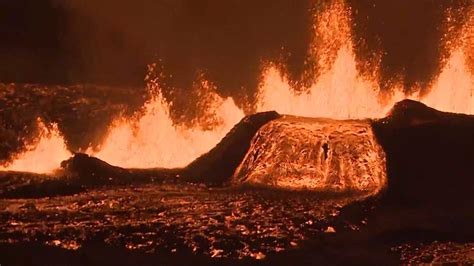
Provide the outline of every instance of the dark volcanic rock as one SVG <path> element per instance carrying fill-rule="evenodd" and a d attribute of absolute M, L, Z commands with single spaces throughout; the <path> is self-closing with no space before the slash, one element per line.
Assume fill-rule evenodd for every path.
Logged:
<path fill-rule="evenodd" d="M 274 111 L 269 111 L 247 116 L 234 126 L 228 134 L 211 150 L 198 158 L 185 167 L 182 174 L 187 180 L 221 184 L 221 183 L 229 181 L 238 165 L 240 164 L 248 150 L 252 139 L 258 130 L 264 125 L 270 121 L 282 116 Z"/>
<path fill-rule="evenodd" d="M 70 195 L 83 192 L 85 188 L 80 182 L 76 182 L 68 177 L 61 176 L 16 172 L 0 172 L 0 198 L 36 198 L 50 196 L 48 197 L 66 195 Z"/>
<path fill-rule="evenodd" d="M 107 178 L 108 176 L 121 177 L 128 176 L 130 173 L 126 169 L 110 165 L 104 161 L 86 154 L 77 153 L 69 159 L 62 162 L 60 166 L 70 174 L 78 176 L 84 179 L 89 179 L 92 181 L 97 181 L 101 179 Z"/>
<path fill-rule="evenodd" d="M 97 158 L 84 154 L 78 153 L 69 159 L 62 162 L 61 165 L 66 175 L 77 179 L 82 183 L 89 186 L 102 185 L 121 185 L 147 183 L 157 181 L 170 180 L 176 177 L 180 170 L 181 169 L 167 169 L 161 168 L 139 169 L 127 169 L 111 165 Z"/>
<path fill-rule="evenodd" d="M 455 205 L 474 200 L 474 116 L 441 112 L 431 108 L 421 103 L 409 100 L 405 100 L 396 104 L 388 116 L 373 123 L 373 127 L 379 141 L 387 155 L 388 179 L 388 187 L 387 194 L 391 197 L 396 197 L 399 203 L 404 202 L 408 204 L 430 203 L 434 202 Z"/>
<path fill-rule="evenodd" d="M 174 181 L 179 169 L 126 169 L 111 165 L 97 158 L 89 156 L 85 154 L 78 153 L 69 159 L 62 162 L 61 165 L 62 169 L 53 174 L 41 174 L 14 172 L 0 172 L 0 198 L 32 198 L 49 197 L 74 194 L 82 192 L 86 190 L 111 185 L 131 185 L 158 182 L 161 182 L 165 180 Z"/>
<path fill-rule="evenodd" d="M 201 156 L 182 169 L 127 169 L 111 165 L 99 159 L 83 154 L 76 154 L 71 158 L 63 162 L 62 166 L 68 173 L 85 178 L 94 182 L 112 177 L 120 179 L 136 179 L 143 178 L 147 176 L 155 176 L 178 177 L 187 181 L 191 181 L 216 184 L 221 184 L 229 180 L 237 167 L 243 159 L 250 145 L 251 140 L 260 127 L 272 120 L 281 117 L 277 112 L 264 112 L 248 116 L 244 118 L 237 124 L 230 131 L 215 147 L 205 154 Z"/>
<path fill-rule="evenodd" d="M 396 238 L 405 240 L 410 237 L 421 238 L 436 238 L 461 239 L 468 240 L 474 238 L 474 232 L 471 226 L 474 222 L 474 145 L 474 116 L 442 112 L 431 108 L 421 103 L 409 100 L 405 100 L 396 104 L 387 117 L 373 122 L 373 127 L 377 137 L 386 154 L 387 164 L 388 185 L 383 194 L 379 196 L 377 207 L 372 214 L 373 218 L 369 223 L 371 228 L 382 234 L 395 234 Z"/>

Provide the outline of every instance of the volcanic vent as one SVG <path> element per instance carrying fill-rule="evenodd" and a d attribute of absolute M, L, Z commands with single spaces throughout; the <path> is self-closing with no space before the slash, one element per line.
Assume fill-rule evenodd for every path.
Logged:
<path fill-rule="evenodd" d="M 253 139 L 249 150 L 234 176 L 232 181 L 294 189 L 322 190 L 338 192 L 349 191 L 367 192 L 370 194 L 378 192 L 386 183 L 385 155 L 375 138 L 369 120 L 337 120 L 284 116 L 268 123 L 259 130 Z"/>

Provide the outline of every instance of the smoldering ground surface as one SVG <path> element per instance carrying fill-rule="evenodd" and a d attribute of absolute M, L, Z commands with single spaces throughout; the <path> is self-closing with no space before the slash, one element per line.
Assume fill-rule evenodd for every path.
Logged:
<path fill-rule="evenodd" d="M 168 183 L 98 189 L 72 196 L 36 199 L 13 199 L 0 201 L 1 215 L 0 235 L 2 240 L 0 246 L 2 263 L 20 265 L 63 265 L 126 265 L 132 262 L 139 265 L 180 265 L 184 263 L 201 263 L 207 265 L 246 265 L 250 264 L 283 265 L 293 262 L 315 265 L 326 264 L 383 264 L 444 262 L 473 263 L 472 244 L 427 231 L 420 234 L 406 232 L 403 241 L 390 241 L 366 231 L 368 212 L 360 212 L 361 216 L 339 217 L 339 208 L 355 197 L 332 199 L 312 193 L 289 193 L 285 191 L 246 189 L 210 189 L 203 186 Z M 400 213 L 395 212 L 390 219 L 395 219 Z M 405 214 L 402 219 L 409 217 Z"/>
<path fill-rule="evenodd" d="M 162 184 L 113 189 L 101 189 L 70 197 L 57 197 L 53 199 L 21 200 L 2 201 L 2 244 L 8 244 L 36 241 L 65 248 L 76 249 L 85 244 L 93 242 L 147 252 L 174 252 L 194 254 L 204 254 L 213 257 L 241 258 L 258 256 L 262 258 L 267 254 L 296 248 L 305 239 L 326 229 L 323 222 L 327 216 L 336 215 L 338 206 L 345 200 L 323 200 L 319 196 L 291 194 L 282 199 L 280 191 L 210 189 L 193 185 L 179 184 Z"/>
<path fill-rule="evenodd" d="M 156 178 L 140 179 L 126 179 L 121 170 L 85 157 L 85 166 L 95 166 L 97 171 L 89 176 L 76 178 L 44 176 L 32 174 L 2 173 L 2 190 L 11 184 L 15 193 L 15 187 L 41 185 L 41 180 L 56 178 L 63 196 L 57 193 L 25 198 L 20 192 L 1 199 L 0 249 L 5 251 L 2 259 L 13 264 L 30 263 L 35 259 L 51 264 L 126 264 L 134 260 L 140 264 L 155 263 L 171 265 L 198 262 L 208 264 L 240 264 L 257 263 L 256 259 L 263 259 L 262 264 L 284 264 L 297 262 L 313 264 L 386 264 L 434 262 L 472 263 L 472 193 L 471 179 L 473 151 L 471 139 L 474 132 L 474 117 L 467 115 L 442 113 L 415 101 L 406 100 L 397 104 L 388 117 L 373 122 L 373 127 L 388 157 L 388 186 L 379 195 L 367 199 L 364 195 L 345 193 L 325 193 L 310 191 L 294 191 L 246 186 L 210 186 L 205 176 L 198 175 L 191 184 L 179 178 L 160 178 L 161 170 L 154 169 Z M 202 167 L 223 159 L 211 153 L 226 154 L 218 147 L 206 157 L 197 160 Z M 221 145 L 224 150 L 243 145 L 228 136 L 224 142 L 232 145 Z M 74 183 L 82 189 L 75 191 L 67 191 Z M 279 117 L 269 112 L 270 119 Z M 244 130 L 253 129 L 244 123 Z M 113 252 L 121 255 L 109 257 Z M 98 171 L 103 168 L 111 171 Z"/>

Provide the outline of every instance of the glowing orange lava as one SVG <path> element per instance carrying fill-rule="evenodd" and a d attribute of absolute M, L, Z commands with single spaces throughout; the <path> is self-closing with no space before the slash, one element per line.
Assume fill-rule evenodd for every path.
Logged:
<path fill-rule="evenodd" d="M 398 84 L 392 84 L 390 97 L 381 102 L 381 89 L 377 82 L 378 69 L 374 69 L 373 76 L 362 75 L 357 69 L 350 28 L 351 23 L 349 10 L 343 1 L 335 0 L 323 12 L 315 17 L 315 33 L 311 53 L 315 58 L 322 70 L 321 74 L 307 92 L 296 94 L 284 75 L 277 70 L 272 64 L 264 70 L 258 106 L 258 111 L 276 110 L 281 113 L 295 115 L 313 117 L 323 117 L 341 119 L 366 118 L 378 118 L 383 117 L 395 102 L 408 98 L 423 102 L 434 108 L 445 111 L 461 113 L 474 113 L 474 100 L 473 96 L 474 78 L 468 67 L 467 59 L 474 57 L 474 16 L 473 7 L 468 13 L 469 17 L 460 34 L 460 40 L 455 41 L 450 40 L 453 44 L 446 47 L 451 55 L 427 95 L 420 96 L 420 92 L 411 88 L 412 94 L 408 95 L 403 93 L 403 87 Z"/>
<path fill-rule="evenodd" d="M 363 76 L 357 70 L 350 28 L 351 23 L 349 11 L 343 1 L 334 1 L 320 14 L 315 17 L 315 30 L 312 48 L 310 52 L 318 64 L 321 74 L 307 92 L 296 94 L 285 78 L 275 67 L 271 66 L 264 71 L 258 107 L 259 111 L 275 110 L 281 113 L 295 115 L 313 117 L 324 117 L 341 119 L 360 118 L 373 118 L 385 116 L 387 107 L 392 105 L 380 102 L 380 88 L 377 83 L 377 76 Z M 401 100 L 394 97 L 391 101 Z"/>
<path fill-rule="evenodd" d="M 446 40 L 449 44 L 447 48 L 450 55 L 444 67 L 431 88 L 429 93 L 422 98 L 423 102 L 430 106 L 440 110 L 452 112 L 474 114 L 474 80 L 473 73 L 474 69 L 469 69 L 468 59 L 473 60 L 474 56 L 474 6 L 468 14 L 468 19 L 461 32 L 459 38 L 455 40 Z"/>
<path fill-rule="evenodd" d="M 257 133 L 253 139 L 248 152 L 233 177 L 235 183 L 243 182 L 265 186 L 272 186 L 300 190 L 321 190 L 338 192 L 349 191 L 376 193 L 386 185 L 386 164 L 385 154 L 382 148 L 377 142 L 369 120 L 339 120 L 315 118 L 306 118 L 290 116 L 283 116 L 264 125 Z"/>
<path fill-rule="evenodd" d="M 460 48 L 454 52 L 443 70 L 428 94 L 422 98 L 422 101 L 428 105 L 439 110 L 460 113 L 474 114 L 474 100 L 473 96 L 474 80 L 467 68 L 464 53 Z"/>
<path fill-rule="evenodd" d="M 4 167 L 0 167 L 0 171 L 16 171 L 42 173 L 50 173 L 59 167 L 61 162 L 72 155 L 65 145 L 64 139 L 58 129 L 56 124 L 52 125 L 51 129 L 48 129 L 42 121 L 38 118 L 38 126 L 40 133 L 40 139 L 34 147 L 30 147 L 23 153 L 19 154 L 15 160 L 10 164 Z"/>
<path fill-rule="evenodd" d="M 400 85 L 394 85 L 388 100 L 381 102 L 381 89 L 378 83 L 378 69 L 374 69 L 372 74 L 361 74 L 356 67 L 357 63 L 353 48 L 353 38 L 351 34 L 351 11 L 343 1 L 334 0 L 321 12 L 315 15 L 313 43 L 309 52 L 317 63 L 319 76 L 307 92 L 296 94 L 289 84 L 287 78 L 270 62 L 266 62 L 267 68 L 263 70 L 256 111 L 275 110 L 283 114 L 313 117 L 323 117 L 340 119 L 378 118 L 384 116 L 394 103 L 405 98 L 419 100 L 437 109 L 454 112 L 474 113 L 474 100 L 473 96 L 474 80 L 468 65 L 473 62 L 473 40 L 474 18 L 472 8 L 468 13 L 468 18 L 461 35 L 460 41 L 452 41 L 457 45 L 447 45 L 450 56 L 428 93 L 420 97 L 418 92 L 408 96 L 402 93 L 403 89 Z M 89 149 L 89 153 L 112 164 L 128 167 L 140 168 L 157 167 L 179 167 L 185 165 L 214 146 L 244 115 L 231 99 L 223 99 L 210 89 L 209 96 L 213 101 L 213 113 L 222 122 L 211 130 L 205 130 L 197 126 L 190 128 L 175 125 L 169 115 L 169 104 L 164 101 L 159 89 L 155 88 L 152 100 L 145 105 L 145 113 L 137 119 L 117 119 L 109 130 L 108 136 L 98 151 Z M 43 136 L 36 148 L 19 155 L 17 160 L 5 169 L 27 171 L 46 172 L 58 166 L 60 161 L 71 155 L 66 149 L 61 136 L 55 127 L 49 136 Z M 208 80 L 205 86 L 213 86 Z"/>
<path fill-rule="evenodd" d="M 190 128 L 175 125 L 169 115 L 169 106 L 159 93 L 145 106 L 145 114 L 139 118 L 138 122 L 121 119 L 116 121 L 105 141 L 98 152 L 92 152 L 93 155 L 110 163 L 126 167 L 137 168 L 168 167 L 179 167 L 184 166 L 200 155 L 211 149 L 245 114 L 236 106 L 232 99 L 223 99 L 215 95 L 218 99 L 215 113 L 222 123 L 212 130 L 204 130 L 198 127 Z"/>

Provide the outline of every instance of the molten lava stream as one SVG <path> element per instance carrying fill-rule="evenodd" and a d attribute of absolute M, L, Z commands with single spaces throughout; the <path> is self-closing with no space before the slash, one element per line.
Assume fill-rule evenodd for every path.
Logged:
<path fill-rule="evenodd" d="M 283 116 L 264 125 L 257 133 L 246 156 L 236 172 L 234 182 L 238 183 L 242 182 L 266 186 L 271 186 L 290 189 L 300 189 L 320 191 L 343 192 L 361 192 L 373 194 L 382 189 L 386 182 L 385 155 L 381 147 L 377 142 L 369 120 L 339 120 Z"/>

